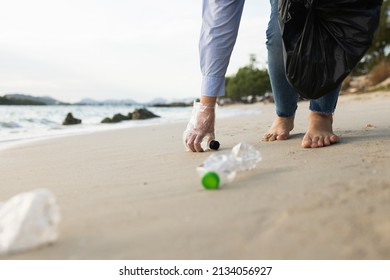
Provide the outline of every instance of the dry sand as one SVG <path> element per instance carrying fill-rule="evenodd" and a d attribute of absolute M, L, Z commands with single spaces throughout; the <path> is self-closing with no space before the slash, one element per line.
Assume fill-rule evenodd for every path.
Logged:
<path fill-rule="evenodd" d="M 233 183 L 215 191 L 204 190 L 200 185 L 195 169 L 210 153 L 184 153 L 181 136 L 186 123 L 135 128 L 41 141 L 0 151 L 0 201 L 4 201 L 15 194 L 37 188 L 48 188 L 56 194 L 64 218 L 60 225 L 60 239 L 54 245 L 6 257 L 10 259 L 390 259 L 390 93 L 381 92 L 362 95 L 340 96 L 334 124 L 335 132 L 341 136 L 341 142 L 328 148 L 314 149 L 302 149 L 299 144 L 305 131 L 308 112 L 308 102 L 300 103 L 291 140 L 279 142 L 264 142 L 258 141 L 274 119 L 274 106 L 261 104 L 247 105 L 258 107 L 262 114 L 217 120 L 217 136 L 225 152 L 242 140 L 255 145 L 261 152 L 263 159 L 254 170 L 239 175 Z"/>

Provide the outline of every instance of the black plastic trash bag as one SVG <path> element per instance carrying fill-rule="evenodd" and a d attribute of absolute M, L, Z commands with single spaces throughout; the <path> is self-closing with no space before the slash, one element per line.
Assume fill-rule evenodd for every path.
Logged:
<path fill-rule="evenodd" d="M 343 80 L 352 70 L 360 60 L 371 45 L 373 37 L 379 23 L 382 0 L 279 0 L 279 17 L 284 47 L 284 58 L 286 75 L 290 83 L 301 96 L 308 99 L 315 99 L 323 96 L 340 85 Z"/>

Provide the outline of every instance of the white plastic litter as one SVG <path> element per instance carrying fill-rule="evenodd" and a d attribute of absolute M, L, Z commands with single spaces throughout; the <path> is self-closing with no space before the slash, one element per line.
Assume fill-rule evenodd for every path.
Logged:
<path fill-rule="evenodd" d="M 46 189 L 37 189 L 32 191 L 18 194 L 4 203 L 0 203 L 0 255 L 18 252 L 39 247 L 46 244 L 54 243 L 58 237 L 58 232 L 57 227 L 61 219 L 59 207 L 53 193 Z"/>
<path fill-rule="evenodd" d="M 234 146 L 230 152 L 225 152 L 213 153 L 205 160 L 201 166 L 197 167 L 198 173 L 202 179 L 201 182 L 206 189 L 214 189 L 222 185 L 230 183 L 234 180 L 237 172 L 242 172 L 253 169 L 261 159 L 260 152 L 256 150 L 254 146 L 244 142 L 241 142 Z"/>

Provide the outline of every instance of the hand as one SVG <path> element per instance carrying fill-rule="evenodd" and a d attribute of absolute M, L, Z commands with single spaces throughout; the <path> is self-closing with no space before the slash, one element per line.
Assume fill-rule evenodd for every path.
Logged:
<path fill-rule="evenodd" d="M 187 125 L 187 127 L 183 134 L 183 138 L 184 144 L 188 151 L 197 152 L 202 152 L 204 151 L 201 146 L 202 140 L 208 136 L 207 143 L 210 143 L 210 141 L 215 139 L 215 105 L 203 104 L 198 102 L 194 102 L 194 105 L 191 118 Z"/>

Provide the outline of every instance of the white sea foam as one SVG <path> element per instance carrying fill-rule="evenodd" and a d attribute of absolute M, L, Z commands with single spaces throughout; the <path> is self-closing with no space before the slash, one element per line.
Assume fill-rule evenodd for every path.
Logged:
<path fill-rule="evenodd" d="M 114 124 L 102 124 L 100 121 L 106 117 L 111 117 L 115 114 L 120 113 L 126 115 L 131 112 L 140 107 L 128 106 L 77 106 L 75 105 L 63 106 L 0 106 L 0 148 L 4 148 L 21 142 L 75 134 L 81 134 L 99 131 L 132 127 L 163 124 L 177 122 L 187 122 L 191 113 L 192 107 L 152 107 L 146 108 L 161 117 L 147 120 L 137 120 L 125 121 Z M 244 110 L 240 107 L 232 106 L 219 107 L 217 114 L 219 118 L 247 114 L 256 114 L 260 113 L 260 109 L 250 106 Z M 82 124 L 73 126 L 63 126 L 62 123 L 65 117 L 70 111 L 76 118 L 82 119 Z"/>

